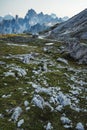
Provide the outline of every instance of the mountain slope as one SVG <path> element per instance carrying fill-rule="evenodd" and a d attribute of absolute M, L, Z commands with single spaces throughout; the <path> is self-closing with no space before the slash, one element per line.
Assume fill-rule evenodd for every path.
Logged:
<path fill-rule="evenodd" d="M 81 63 L 79 64 L 85 63 L 83 64 L 87 64 L 87 44 L 84 43 L 87 43 L 87 9 L 84 10 L 67 21 L 57 26 L 57 27 L 50 31 L 50 32 L 47 37 L 55 39 L 64 41 L 65 44 L 66 42 L 65 47 L 63 50 L 63 52 L 66 56 L 67 58 L 71 57 L 69 58 L 76 60 L 74 61 Z"/>
<path fill-rule="evenodd" d="M 73 38 L 83 39 L 87 39 L 87 9 L 84 10 L 78 14 L 71 18 L 67 21 L 63 23 L 59 26 L 55 28 L 55 29 L 51 31 L 50 36 L 51 38 L 60 39 L 65 39 L 66 40 L 67 38 L 71 38 L 75 37 Z"/>

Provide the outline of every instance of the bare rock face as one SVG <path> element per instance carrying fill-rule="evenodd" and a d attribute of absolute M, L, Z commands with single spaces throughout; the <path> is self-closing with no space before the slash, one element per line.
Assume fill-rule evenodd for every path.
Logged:
<path fill-rule="evenodd" d="M 86 41 L 87 39 L 87 9 L 84 10 L 78 14 L 71 18 L 67 21 L 63 23 L 62 23 L 55 28 L 49 33 L 48 38 L 50 38 L 62 41 L 66 43 L 66 46 L 65 51 L 68 52 L 69 56 L 80 63 L 80 64 L 85 63 L 83 64 L 87 64 L 87 44 L 79 43 L 82 41 Z"/>
<path fill-rule="evenodd" d="M 60 39 L 66 40 L 70 38 L 85 39 L 86 41 L 87 37 L 87 9 L 84 10 L 78 14 L 71 18 L 67 21 L 63 23 L 62 23 L 59 25 L 54 29 L 53 29 L 49 35 L 50 38 L 58 39 L 62 40 Z"/>
<path fill-rule="evenodd" d="M 83 39 L 87 40 L 87 31 L 85 34 L 84 32 L 81 36 L 81 39 Z"/>
<path fill-rule="evenodd" d="M 83 64 L 81 63 L 87 64 L 87 45 L 83 44 L 76 42 L 78 43 L 68 43 L 66 47 L 65 51 L 68 52 L 68 53 L 70 56 L 71 57 L 77 61 L 81 64 Z"/>

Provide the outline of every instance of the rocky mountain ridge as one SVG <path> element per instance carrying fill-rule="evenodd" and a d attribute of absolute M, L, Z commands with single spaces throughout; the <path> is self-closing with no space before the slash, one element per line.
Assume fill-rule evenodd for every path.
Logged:
<path fill-rule="evenodd" d="M 72 58 L 77 61 L 81 64 L 83 64 L 81 63 L 87 64 L 87 9 L 84 10 L 78 14 L 71 18 L 67 21 L 63 23 L 59 24 L 59 25 L 49 32 L 47 32 L 46 36 L 52 39 L 54 39 L 59 40 L 64 42 L 66 47 L 63 50 L 63 52 L 67 54 L 67 58 L 68 57 Z"/>
<path fill-rule="evenodd" d="M 24 18 L 19 18 L 19 17 L 17 14 L 15 18 L 14 19 L 11 15 L 7 15 L 6 18 L 2 18 L 1 16 L 0 21 L 0 34 L 4 34 L 19 33 L 27 32 L 30 33 L 37 33 L 44 30 L 57 23 L 59 23 L 65 21 L 61 18 L 58 18 L 57 16 L 53 14 L 54 15 L 43 14 L 43 12 L 39 13 L 39 14 L 34 11 L 36 10 L 30 9 L 26 14 Z"/>
<path fill-rule="evenodd" d="M 51 38 L 60 39 L 64 39 L 62 40 L 66 39 L 65 40 L 72 38 L 71 39 L 75 38 L 78 39 L 83 39 L 87 40 L 87 9 L 84 10 L 78 14 L 71 18 L 67 21 L 61 24 L 51 31 L 50 36 Z"/>

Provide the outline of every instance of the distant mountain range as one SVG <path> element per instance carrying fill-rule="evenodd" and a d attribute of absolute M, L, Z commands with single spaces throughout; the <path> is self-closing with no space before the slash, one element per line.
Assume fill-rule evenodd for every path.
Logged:
<path fill-rule="evenodd" d="M 24 18 L 19 18 L 17 14 L 15 18 L 9 14 L 3 17 L 0 17 L 0 34 L 6 34 L 17 33 L 21 33 L 25 32 L 30 33 L 37 33 L 41 31 L 45 31 L 44 30 L 49 28 L 49 27 L 54 25 L 54 24 L 63 22 L 68 19 L 68 17 L 60 18 L 59 18 L 54 14 L 49 15 L 47 14 L 43 14 L 43 12 L 42 12 L 38 14 L 34 11 L 36 10 L 30 9 L 26 14 Z"/>

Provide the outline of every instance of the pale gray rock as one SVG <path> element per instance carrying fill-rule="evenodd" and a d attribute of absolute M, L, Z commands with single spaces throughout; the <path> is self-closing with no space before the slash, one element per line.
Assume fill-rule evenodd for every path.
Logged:
<path fill-rule="evenodd" d="M 11 117 L 12 120 L 17 121 L 22 112 L 22 108 L 20 107 L 16 107 L 14 110 L 14 111 Z"/>
<path fill-rule="evenodd" d="M 60 119 L 63 124 L 70 124 L 71 122 L 71 120 L 66 117 L 62 116 Z"/>
<path fill-rule="evenodd" d="M 20 127 L 21 127 L 22 124 L 24 124 L 24 119 L 22 119 L 18 121 L 17 126 Z"/>
<path fill-rule="evenodd" d="M 76 129 L 77 130 L 85 130 L 83 125 L 80 121 L 78 124 L 77 122 Z"/>
<path fill-rule="evenodd" d="M 51 123 L 49 121 L 48 124 L 45 126 L 46 130 L 52 130 L 53 128 Z"/>
<path fill-rule="evenodd" d="M 68 61 L 66 59 L 62 58 L 58 58 L 57 61 L 60 62 L 64 63 L 64 64 L 68 65 Z"/>
<path fill-rule="evenodd" d="M 34 103 L 34 105 L 42 109 L 43 109 L 44 105 L 44 99 L 39 95 L 35 95 L 32 100 L 32 103 Z"/>
<path fill-rule="evenodd" d="M 26 108 L 29 104 L 29 103 L 26 99 L 26 101 L 24 101 L 24 105 Z"/>

